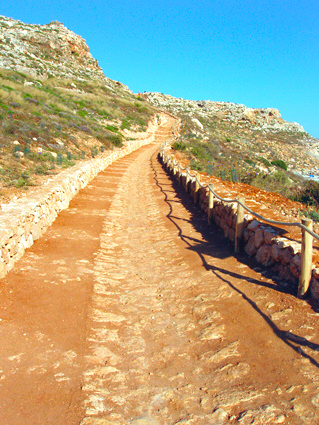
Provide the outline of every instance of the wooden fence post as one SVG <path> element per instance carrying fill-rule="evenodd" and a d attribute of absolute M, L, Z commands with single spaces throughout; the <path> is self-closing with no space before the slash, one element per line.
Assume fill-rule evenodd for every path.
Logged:
<path fill-rule="evenodd" d="M 305 295 L 309 287 L 310 282 L 311 278 L 312 260 L 312 255 L 313 237 L 306 231 L 302 228 L 302 236 L 301 259 L 301 268 L 299 280 L 298 293 L 298 297 L 300 298 Z M 302 224 L 312 231 L 313 227 L 313 223 L 311 219 L 302 219 Z"/>
<path fill-rule="evenodd" d="M 168 169 L 169 165 L 169 157 L 167 156 L 166 155 L 165 168 L 168 173 L 169 167 Z"/>
<path fill-rule="evenodd" d="M 190 177 L 188 173 L 189 173 L 189 169 L 187 167 L 186 172 L 186 177 L 185 188 L 185 192 L 188 193 L 188 187 L 190 179 Z"/>
<path fill-rule="evenodd" d="M 244 227 L 244 215 L 245 211 L 242 205 L 238 203 L 237 212 L 237 216 L 235 234 L 235 253 L 238 253 L 240 250 Z M 245 201 L 243 197 L 239 197 L 237 200 L 244 204 L 244 200 Z"/>
<path fill-rule="evenodd" d="M 178 184 L 181 185 L 182 175 L 182 173 L 181 168 L 179 163 L 178 162 L 177 171 L 177 176 Z"/>
<path fill-rule="evenodd" d="M 195 205 L 199 203 L 200 191 L 200 186 L 199 182 L 200 176 L 198 173 L 195 177 L 195 184 L 194 199 L 194 203 Z"/>
<path fill-rule="evenodd" d="M 213 184 L 209 184 L 209 187 L 211 190 L 209 190 L 208 210 L 208 224 L 211 224 L 212 222 L 212 217 L 214 202 L 214 196 L 212 192 L 211 191 L 214 187 Z"/>

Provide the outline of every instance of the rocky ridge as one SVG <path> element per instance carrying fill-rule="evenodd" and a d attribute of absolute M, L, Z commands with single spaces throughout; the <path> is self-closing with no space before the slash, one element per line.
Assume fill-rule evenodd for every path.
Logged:
<path fill-rule="evenodd" d="M 251 124 L 251 130 L 257 130 L 262 129 L 265 131 L 290 131 L 306 133 L 301 124 L 287 122 L 282 119 L 279 110 L 274 108 L 249 108 L 242 104 L 237 104 L 229 102 L 207 101 L 196 101 L 186 100 L 179 98 L 175 98 L 169 95 L 164 95 L 160 93 L 147 93 L 146 95 L 148 100 L 158 107 L 166 107 L 170 108 L 177 114 L 189 107 L 190 113 L 196 113 L 200 116 L 211 115 L 215 115 L 222 119 L 237 123 L 243 123 L 247 122 Z"/>
<path fill-rule="evenodd" d="M 60 22 L 54 21 L 46 25 L 25 24 L 21 21 L 2 16 L 0 16 L 0 44 L 1 48 L 0 59 L 0 67 L 7 69 L 13 69 L 19 72 L 29 74 L 34 77 L 43 78 L 56 77 L 68 79 L 74 78 L 85 81 L 89 79 L 98 80 L 106 84 L 107 88 L 113 88 L 120 85 L 123 89 L 129 90 L 126 86 L 118 82 L 113 81 L 105 76 L 97 60 L 93 58 L 85 41 L 82 37 L 69 30 Z"/>

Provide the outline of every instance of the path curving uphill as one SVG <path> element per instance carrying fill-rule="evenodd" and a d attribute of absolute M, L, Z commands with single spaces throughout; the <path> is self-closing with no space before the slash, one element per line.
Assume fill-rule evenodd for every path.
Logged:
<path fill-rule="evenodd" d="M 0 424 L 162 425 L 265 424 L 315 424 L 319 423 L 318 406 L 319 360 L 318 315 L 308 304 L 278 290 L 269 279 L 253 269 L 256 265 L 246 262 L 244 256 L 233 257 L 233 249 L 217 229 L 207 227 L 206 218 L 167 176 L 157 159 L 159 144 L 170 138 L 175 121 L 170 117 L 158 130 L 155 142 L 118 161 L 104 171 L 72 200 L 69 209 L 62 212 L 43 238 L 36 242 L 1 283 Z"/>

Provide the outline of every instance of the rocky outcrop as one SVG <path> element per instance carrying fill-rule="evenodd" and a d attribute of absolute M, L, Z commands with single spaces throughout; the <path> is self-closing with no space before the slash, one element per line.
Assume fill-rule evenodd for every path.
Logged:
<path fill-rule="evenodd" d="M 34 77 L 47 78 L 51 76 L 68 79 L 86 80 L 91 79 L 102 81 L 112 89 L 116 84 L 128 90 L 128 88 L 122 84 L 105 77 L 102 70 L 99 66 L 97 60 L 93 58 L 84 39 L 66 28 L 62 23 L 55 21 L 45 25 L 39 25 L 27 24 L 0 15 L 0 67 L 8 69 L 13 69 L 19 72 L 29 74 Z"/>
<path fill-rule="evenodd" d="M 155 106 L 167 108 L 177 115 L 181 112 L 187 111 L 191 114 L 197 114 L 202 117 L 213 116 L 217 116 L 221 119 L 227 120 L 231 122 L 240 123 L 247 122 L 251 125 L 251 129 L 257 129 L 277 131 L 289 131 L 305 133 L 303 127 L 297 123 L 292 123 L 284 121 L 281 117 L 279 110 L 272 108 L 259 109 L 249 108 L 242 104 L 237 104 L 229 102 L 205 101 L 197 101 L 185 100 L 181 98 L 176 98 L 169 95 L 164 95 L 160 93 L 144 93 L 143 96 Z"/>

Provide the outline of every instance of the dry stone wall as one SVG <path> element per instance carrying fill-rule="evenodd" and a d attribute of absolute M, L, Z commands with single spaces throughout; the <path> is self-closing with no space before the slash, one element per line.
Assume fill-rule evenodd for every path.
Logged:
<path fill-rule="evenodd" d="M 283 237 L 271 227 L 257 220 L 250 214 L 245 214 L 244 219 L 244 228 L 242 242 L 242 247 L 249 256 L 254 256 L 258 262 L 264 266 L 272 269 L 280 279 L 297 286 L 299 281 L 301 266 L 301 243 L 295 242 Z M 223 231 L 225 237 L 235 242 L 235 233 L 237 217 L 237 203 L 227 203 L 219 200 L 215 197 L 213 206 L 210 217 Z M 180 175 L 172 173 L 174 177 L 178 179 L 184 188 L 197 202 L 200 207 L 208 216 L 209 208 L 209 188 L 200 187 L 197 194 L 196 189 L 195 177 L 188 181 L 185 172 Z M 312 275 L 309 291 L 312 298 L 319 301 L 319 269 L 313 266 Z"/>
<path fill-rule="evenodd" d="M 97 174 L 105 169 L 115 161 L 136 150 L 142 146 L 151 143 L 154 139 L 154 132 L 157 127 L 157 123 L 153 122 L 149 127 L 148 132 L 148 136 L 144 139 L 129 142 L 124 148 L 102 154 L 94 159 L 80 163 L 70 169 L 64 171 L 47 181 L 42 187 L 37 190 L 30 196 L 19 199 L 6 205 L 2 205 L 2 211 L 0 215 L 0 277 L 4 277 L 8 271 L 12 269 L 16 261 L 20 260 L 26 249 L 32 245 L 34 241 L 40 238 L 62 210 L 68 208 L 70 200 L 94 178 Z"/>

